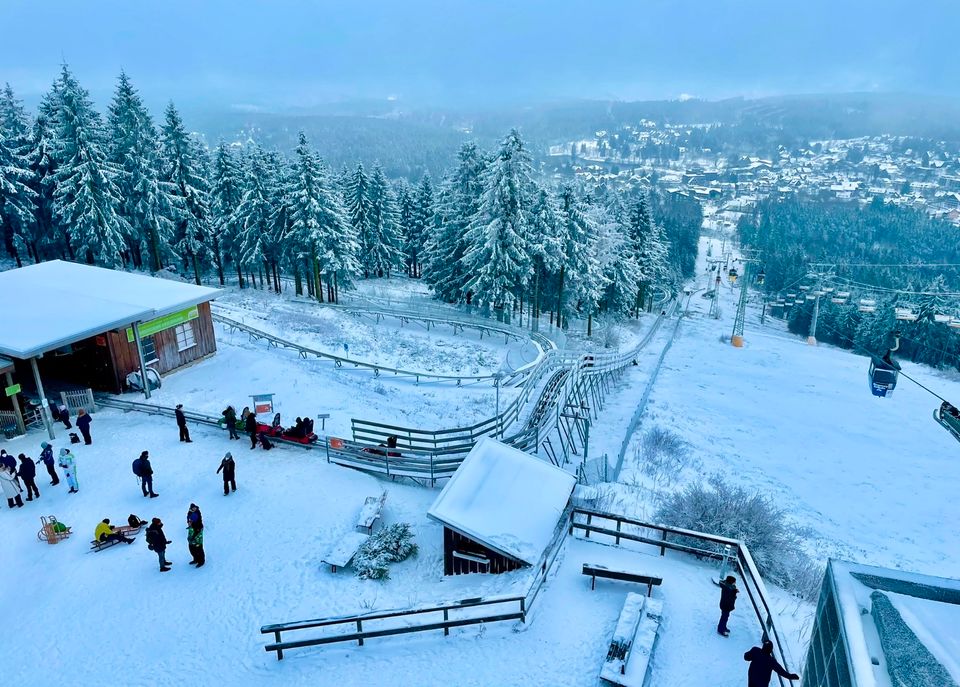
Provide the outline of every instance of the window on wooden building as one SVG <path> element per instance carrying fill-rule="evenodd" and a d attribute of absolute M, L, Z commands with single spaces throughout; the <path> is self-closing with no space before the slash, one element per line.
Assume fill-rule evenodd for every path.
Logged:
<path fill-rule="evenodd" d="M 178 352 L 184 351 L 196 345 L 192 321 L 176 326 L 175 331 Z"/>
<path fill-rule="evenodd" d="M 153 363 L 159 362 L 156 352 L 155 343 L 153 336 L 146 336 L 148 337 L 143 337 L 141 341 L 145 365 L 149 365 Z"/>

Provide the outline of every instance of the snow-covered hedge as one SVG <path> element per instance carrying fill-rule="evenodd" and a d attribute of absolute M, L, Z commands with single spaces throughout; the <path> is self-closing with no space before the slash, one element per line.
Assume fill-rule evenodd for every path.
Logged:
<path fill-rule="evenodd" d="M 413 534 L 408 523 L 395 523 L 373 534 L 360 548 L 354 558 L 353 564 L 358 576 L 362 579 L 377 579 L 384 580 L 389 579 L 389 563 L 402 561 L 418 552 L 418 546 L 413 540 Z"/>

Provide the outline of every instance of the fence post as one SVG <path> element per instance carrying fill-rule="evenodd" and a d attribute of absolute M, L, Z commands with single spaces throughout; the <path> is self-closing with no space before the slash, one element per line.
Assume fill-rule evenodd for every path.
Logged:
<path fill-rule="evenodd" d="M 283 656 L 283 650 L 279 648 L 277 650 L 277 661 L 282 660 Z M 278 644 L 281 642 L 281 635 L 278 629 L 275 633 L 275 639 Z"/>
<path fill-rule="evenodd" d="M 444 609 L 443 612 L 444 622 L 446 623 L 448 620 L 448 609 Z M 449 634 L 449 627 L 445 625 L 444 628 L 444 636 L 448 636 Z"/>
<path fill-rule="evenodd" d="M 361 621 L 362 620 L 358 619 L 356 621 L 358 633 L 362 633 L 362 626 Z M 363 638 L 362 636 L 358 638 L 358 642 L 359 646 L 363 646 Z"/>
<path fill-rule="evenodd" d="M 666 530 L 661 530 L 661 540 L 666 542 L 667 538 L 667 534 Z M 661 556 L 665 556 L 665 552 L 666 548 L 665 546 L 661 546 L 660 549 L 660 554 Z"/>
<path fill-rule="evenodd" d="M 88 388 L 84 391 L 86 391 L 88 402 L 90 409 L 90 413 L 97 412 L 95 400 L 92 389 Z"/>
<path fill-rule="evenodd" d="M 616 522 L 616 531 L 619 533 L 621 530 L 622 521 L 618 519 Z M 620 543 L 620 539 L 619 534 L 615 537 L 615 542 L 619 547 Z"/>
<path fill-rule="evenodd" d="M 589 526 L 592 522 L 592 514 L 588 513 L 587 516 L 587 523 L 585 523 Z M 585 537 L 588 538 L 590 537 L 590 531 L 589 529 L 585 529 Z"/>
<path fill-rule="evenodd" d="M 520 598 L 521 622 L 526 623 L 526 602 L 525 598 Z"/>

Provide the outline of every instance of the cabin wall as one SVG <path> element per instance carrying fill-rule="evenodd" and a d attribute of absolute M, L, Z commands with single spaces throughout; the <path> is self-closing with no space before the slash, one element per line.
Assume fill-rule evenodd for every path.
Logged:
<path fill-rule="evenodd" d="M 451 575 L 477 573 L 482 572 L 496 574 L 507 572 L 526 566 L 526 564 L 498 553 L 480 543 L 444 526 L 444 575 Z M 476 562 L 466 560 L 453 556 L 454 550 L 489 559 L 489 566 Z"/>

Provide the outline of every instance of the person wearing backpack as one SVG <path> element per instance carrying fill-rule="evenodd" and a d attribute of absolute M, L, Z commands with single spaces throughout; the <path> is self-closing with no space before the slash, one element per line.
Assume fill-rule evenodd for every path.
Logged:
<path fill-rule="evenodd" d="M 224 495 L 229 495 L 230 491 L 236 491 L 235 470 L 235 461 L 230 452 L 227 452 L 222 460 L 217 472 L 218 474 L 222 472 Z"/>
<path fill-rule="evenodd" d="M 51 486 L 58 485 L 60 481 L 55 469 L 54 464 L 53 447 L 47 442 L 45 441 L 41 443 L 42 451 L 40 457 L 36 462 L 37 463 L 43 462 L 51 479 Z"/>
<path fill-rule="evenodd" d="M 149 458 L 148 451 L 144 450 L 141 454 L 139 458 L 133 461 L 132 468 L 135 475 L 139 478 L 143 495 L 145 497 L 155 498 L 159 495 L 154 493 L 152 484 L 153 470 Z"/>

